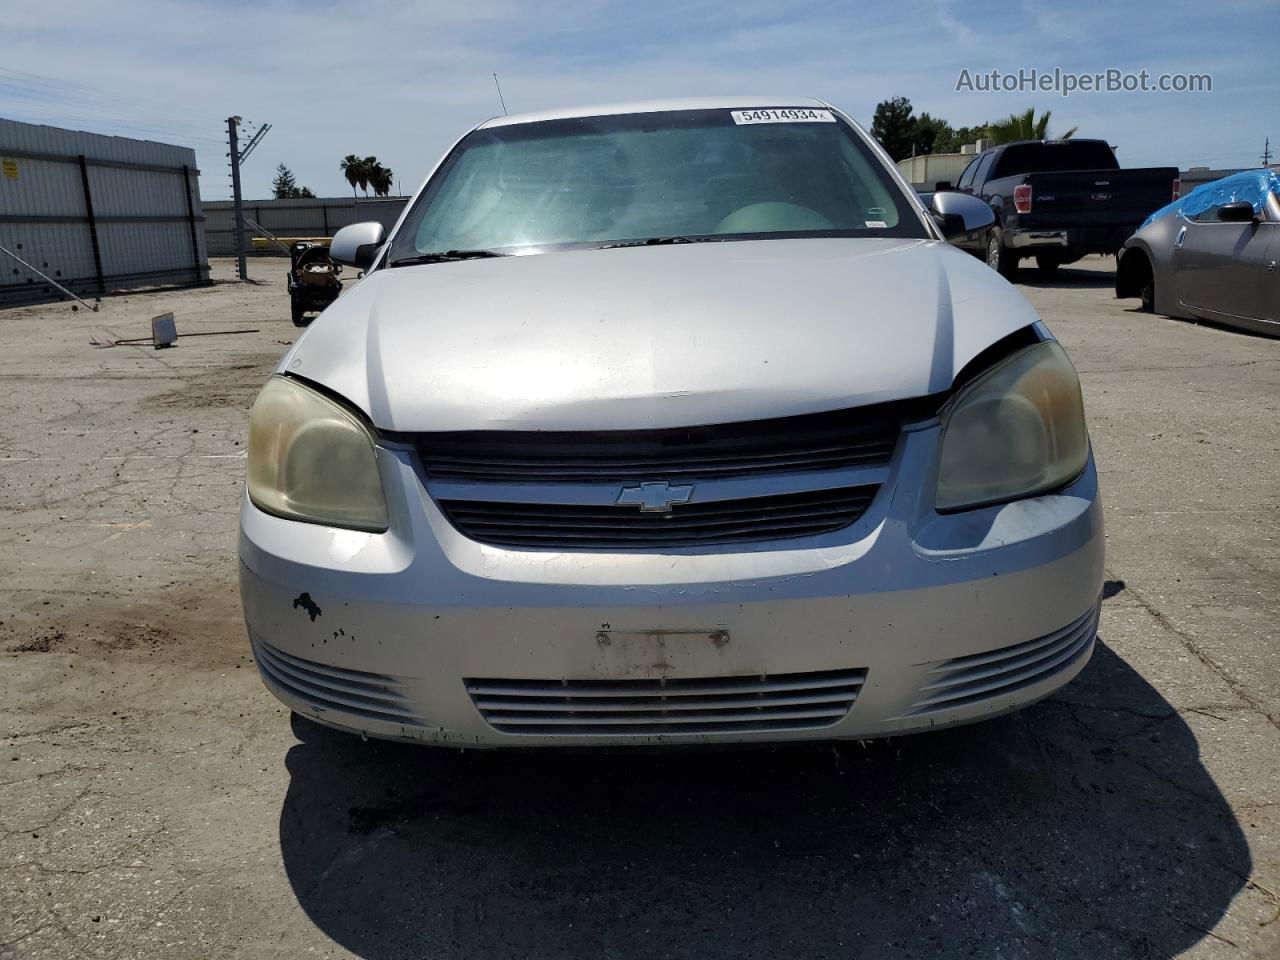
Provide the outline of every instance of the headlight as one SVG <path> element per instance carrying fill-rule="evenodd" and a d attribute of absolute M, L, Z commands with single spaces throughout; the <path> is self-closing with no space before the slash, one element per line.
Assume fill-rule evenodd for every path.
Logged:
<path fill-rule="evenodd" d="M 1066 484 L 1084 471 L 1090 451 L 1078 376 L 1062 348 L 1056 342 L 1044 342 L 1016 353 L 957 393 L 944 413 L 941 456 L 936 503 L 938 511 L 952 511 L 1034 495 Z"/>
<path fill-rule="evenodd" d="M 366 426 L 336 402 L 294 380 L 276 375 L 270 379 L 255 401 L 250 418 L 247 472 L 249 498 L 262 510 L 291 519 L 369 531 L 387 530 L 385 501 L 375 455 L 374 437 Z"/>

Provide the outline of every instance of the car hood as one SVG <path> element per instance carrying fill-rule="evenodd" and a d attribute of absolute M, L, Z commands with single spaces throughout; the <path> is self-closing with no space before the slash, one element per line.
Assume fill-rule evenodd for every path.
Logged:
<path fill-rule="evenodd" d="M 682 426 L 785 416 L 926 395 L 948 389 L 960 367 L 992 342 L 1038 319 L 1026 300 L 980 261 L 939 241 L 884 239 L 787 239 L 574 251 L 385 269 L 370 274 L 329 307 L 284 357 L 278 369 L 318 383 L 360 407 L 380 429 L 394 431 L 619 429 Z"/>

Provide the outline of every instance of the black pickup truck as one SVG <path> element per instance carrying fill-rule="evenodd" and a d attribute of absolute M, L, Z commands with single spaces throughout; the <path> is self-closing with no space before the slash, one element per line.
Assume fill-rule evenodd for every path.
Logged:
<path fill-rule="evenodd" d="M 997 146 L 978 155 L 967 166 L 954 187 L 940 183 L 936 189 L 956 189 L 985 199 L 993 208 L 995 223 L 986 234 L 959 244 L 986 258 L 988 264 L 1006 276 L 1013 276 L 1022 257 L 1035 257 L 1041 272 L 1048 273 L 1089 253 L 1115 254 L 1151 212 L 1177 198 L 1180 188 L 1178 169 L 1172 167 L 1121 169 L 1107 141 L 1090 139 L 1068 140 L 1021 141 Z"/>

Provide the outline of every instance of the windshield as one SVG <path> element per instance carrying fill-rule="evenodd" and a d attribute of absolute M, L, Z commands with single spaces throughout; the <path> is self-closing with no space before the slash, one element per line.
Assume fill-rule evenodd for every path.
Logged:
<path fill-rule="evenodd" d="M 880 163 L 853 129 L 826 110 L 798 108 L 743 111 L 719 110 L 683 111 L 557 120 L 476 130 L 456 147 L 408 215 L 393 244 L 390 261 L 449 251 L 543 252 L 549 249 L 657 240 L 804 237 L 927 237 L 925 228 Z"/>

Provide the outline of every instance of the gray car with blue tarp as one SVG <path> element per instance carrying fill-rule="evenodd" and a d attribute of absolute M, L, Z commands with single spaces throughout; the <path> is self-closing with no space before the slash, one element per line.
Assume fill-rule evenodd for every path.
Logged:
<path fill-rule="evenodd" d="M 1247 170 L 1202 186 L 1151 214 L 1120 251 L 1116 280 L 1116 297 L 1140 297 L 1144 309 L 1171 317 L 1212 321 L 1280 337 L 1280 175 L 1274 169 Z"/>

